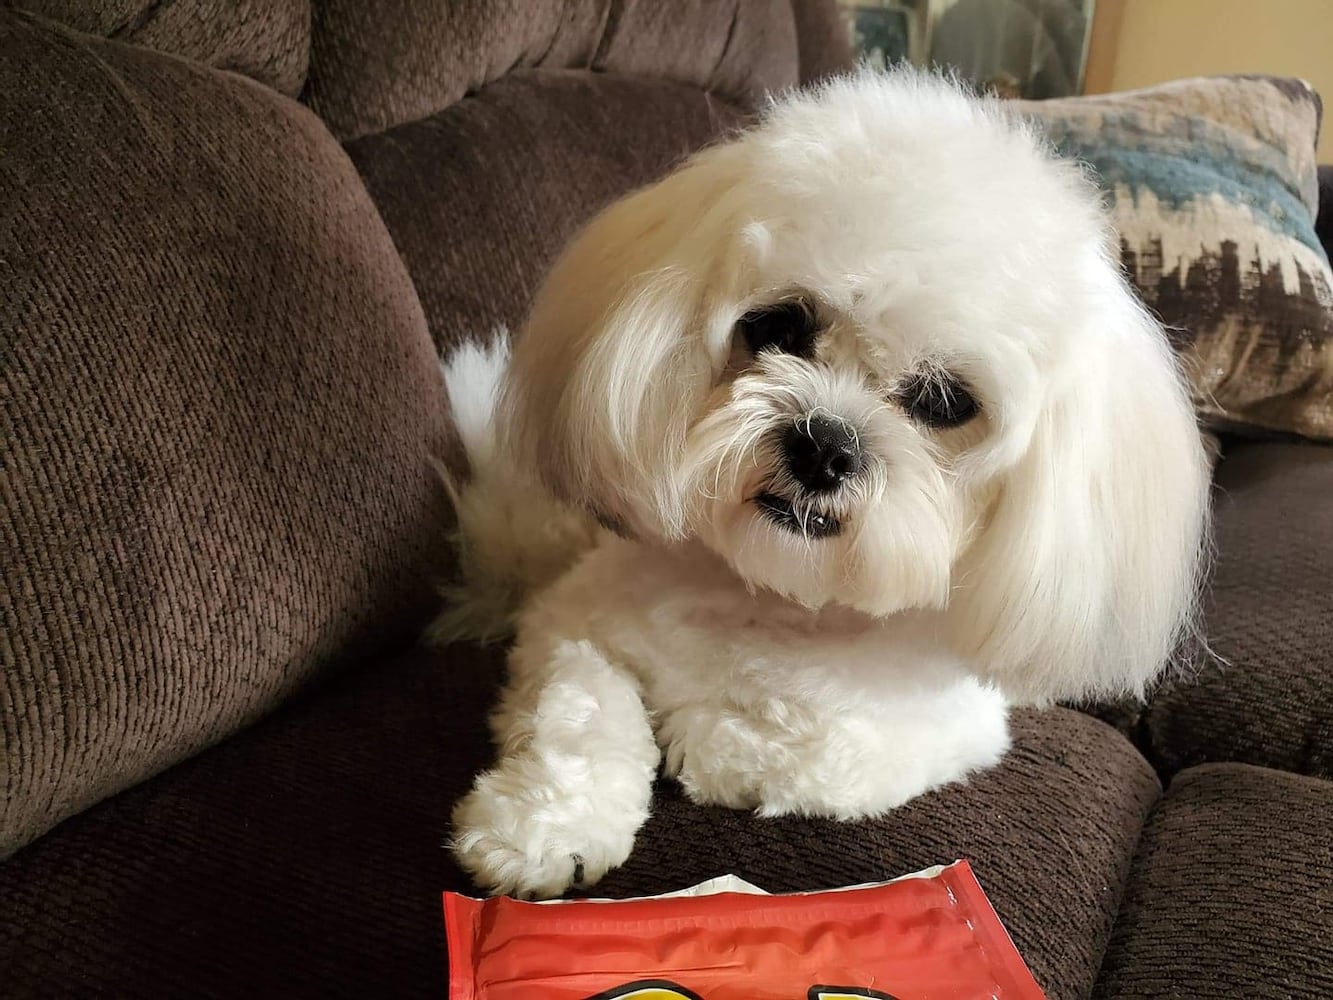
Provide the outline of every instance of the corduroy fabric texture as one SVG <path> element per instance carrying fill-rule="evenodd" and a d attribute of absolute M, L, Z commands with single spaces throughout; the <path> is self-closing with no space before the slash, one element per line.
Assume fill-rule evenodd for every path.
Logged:
<path fill-rule="evenodd" d="M 551 69 L 575 68 L 661 79 L 708 90 L 724 101 L 753 105 L 768 92 L 797 84 L 800 64 L 791 0 L 596 0 L 391 0 L 371 5 L 358 0 L 316 0 L 307 100 L 340 139 L 351 139 L 430 117 L 515 69 L 541 67 Z M 830 66 L 838 55 L 820 55 L 823 45 L 812 39 L 807 57 L 812 65 Z"/>
<path fill-rule="evenodd" d="M 1142 748 L 1164 773 L 1209 761 L 1236 761 L 1333 778 L 1333 455 L 1333 447 L 1271 443 L 1234 446 L 1217 469 L 1215 503 L 1217 559 L 1206 616 L 1207 636 L 1222 662 L 1211 662 L 1192 676 L 1170 682 L 1154 694 L 1137 724 Z"/>
<path fill-rule="evenodd" d="M 296 96 L 304 85 L 310 46 L 311 0 L 173 0 L 167 3 L 154 0 L 14 0 L 12 5 L 64 24 L 78 31 L 189 58 L 215 68 L 239 72 L 290 96 Z"/>
<path fill-rule="evenodd" d="M 595 212 L 628 190 L 659 177 L 690 153 L 739 121 L 739 113 L 698 89 L 672 83 L 574 71 L 517 71 L 441 114 L 352 142 L 347 146 L 408 267 L 422 301 L 432 334 L 442 352 L 466 336 L 487 336 L 497 324 L 515 328 L 522 322 L 538 285 L 564 244 Z"/>
<path fill-rule="evenodd" d="M 431 579 L 447 565 L 442 533 L 448 511 L 430 465 L 446 424 L 438 367 L 411 282 L 349 159 L 310 111 L 253 82 L 135 47 L 92 39 L 23 14 L 0 12 L 0 337 L 1 475 L 0 706 L 0 857 L 62 819 L 227 735 L 336 661 L 409 642 L 431 611 Z"/>
<path fill-rule="evenodd" d="M 0 867 L 0 961 L 11 997 L 195 995 L 200 996 L 443 996 L 447 984 L 439 891 L 470 888 L 443 848 L 451 806 L 490 757 L 484 722 L 501 668 L 501 655 L 460 647 L 377 663 L 155 779 L 77 816 Z M 608 877 L 599 893 L 659 892 L 731 870 L 771 890 L 825 888 L 968 856 L 1034 973 L 1054 1000 L 1088 995 L 1142 822 L 1159 792 L 1153 772 L 1117 733 L 1078 713 L 1054 710 L 1017 716 L 1015 749 L 997 770 L 925 797 L 883 822 L 763 821 L 739 811 L 693 807 L 667 782 L 659 790 L 656 812 L 627 868 Z"/>
<path fill-rule="evenodd" d="M 1177 776 L 1147 823 L 1095 995 L 1100 1000 L 1146 1000 L 1150 998 L 1254 998 L 1258 1000 L 1327 1000 L 1333 989 L 1333 783 L 1245 765 L 1221 764 L 1196 767 Z"/>

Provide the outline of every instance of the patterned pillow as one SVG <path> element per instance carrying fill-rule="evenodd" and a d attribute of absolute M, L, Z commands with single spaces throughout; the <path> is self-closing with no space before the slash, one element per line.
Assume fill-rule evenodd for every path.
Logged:
<path fill-rule="evenodd" d="M 1319 204 L 1315 148 L 1321 113 L 1320 99 L 1305 82 L 1281 78 L 1236 76 L 1185 80 L 1136 92 L 1014 104 L 1040 125 L 1061 151 L 1093 166 L 1112 202 L 1124 266 L 1145 300 L 1171 330 L 1191 376 L 1200 414 L 1216 430 L 1289 432 L 1320 439 L 1333 439 L 1333 272 L 1313 227 Z"/>

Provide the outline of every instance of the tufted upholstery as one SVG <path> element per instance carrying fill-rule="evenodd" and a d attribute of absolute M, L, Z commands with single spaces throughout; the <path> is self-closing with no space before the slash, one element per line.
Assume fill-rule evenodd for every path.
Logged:
<path fill-rule="evenodd" d="M 314 24 L 308 100 L 341 139 L 350 139 L 430 117 L 515 69 L 575 69 L 676 82 L 709 92 L 725 101 L 751 106 L 767 92 L 796 84 L 801 69 L 791 0 L 683 0 L 669 5 L 649 0 L 390 0 L 370 5 L 357 0 L 325 0 L 317 6 Z"/>
<path fill-rule="evenodd" d="M 210 67 L 242 73 L 292 97 L 300 93 L 305 80 L 310 47 L 311 0 L 175 0 L 166 4 L 156 0 L 101 0 L 95 4 L 84 0 L 14 0 L 12 5 L 90 35 L 136 45 L 186 58 Z"/>

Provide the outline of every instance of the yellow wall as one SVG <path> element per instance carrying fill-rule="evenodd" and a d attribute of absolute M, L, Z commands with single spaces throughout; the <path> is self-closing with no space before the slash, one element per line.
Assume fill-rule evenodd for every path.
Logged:
<path fill-rule="evenodd" d="M 1319 146 L 1320 162 L 1333 163 L 1333 0 L 1122 0 L 1110 90 L 1134 89 L 1182 77 L 1226 73 L 1266 73 L 1300 77 L 1311 83 L 1324 99 L 1325 115 Z"/>

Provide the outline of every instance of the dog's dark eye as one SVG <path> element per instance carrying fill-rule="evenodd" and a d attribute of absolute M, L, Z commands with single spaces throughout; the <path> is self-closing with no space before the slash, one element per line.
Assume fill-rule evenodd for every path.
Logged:
<path fill-rule="evenodd" d="M 913 418 L 934 428 L 952 428 L 966 423 L 978 413 L 980 408 L 970 387 L 954 374 L 946 371 L 936 370 L 912 374 L 900 386 L 896 397 Z"/>
<path fill-rule="evenodd" d="M 797 300 L 782 302 L 749 311 L 738 321 L 737 328 L 751 353 L 756 354 L 765 350 L 774 350 L 804 358 L 812 357 L 817 331 L 817 320 L 813 309 L 807 302 Z"/>

